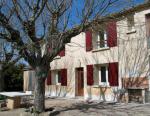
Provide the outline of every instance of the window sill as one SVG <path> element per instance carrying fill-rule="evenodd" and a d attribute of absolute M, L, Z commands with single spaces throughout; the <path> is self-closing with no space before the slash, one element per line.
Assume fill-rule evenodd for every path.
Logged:
<path fill-rule="evenodd" d="M 100 51 L 109 50 L 111 48 L 107 47 L 103 47 L 105 48 L 101 48 L 92 50 L 92 52 L 96 52 Z"/>
<path fill-rule="evenodd" d="M 126 35 L 127 34 L 131 34 L 136 33 L 136 30 L 134 29 L 130 31 L 127 31 Z"/>
<path fill-rule="evenodd" d="M 108 87 L 109 88 L 111 86 L 107 85 L 94 85 L 91 87 L 95 88 L 99 88 Z"/>
<path fill-rule="evenodd" d="M 59 86 L 62 84 L 60 83 L 55 84 Z"/>
<path fill-rule="evenodd" d="M 60 56 L 56 56 L 54 59 L 54 60 L 62 58 Z"/>

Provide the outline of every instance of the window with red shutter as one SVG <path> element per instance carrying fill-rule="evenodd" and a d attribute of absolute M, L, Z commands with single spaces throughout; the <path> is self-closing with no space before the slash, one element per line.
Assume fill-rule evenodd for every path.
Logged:
<path fill-rule="evenodd" d="M 65 49 L 63 50 L 59 53 L 59 56 L 63 57 L 64 55 L 65 57 Z"/>
<path fill-rule="evenodd" d="M 112 86 L 118 86 L 118 62 L 112 62 L 114 63 L 109 63 L 108 71 L 108 75 L 109 85 Z"/>
<path fill-rule="evenodd" d="M 93 65 L 87 65 L 87 85 L 93 85 L 94 81 L 93 78 Z"/>
<path fill-rule="evenodd" d="M 92 31 L 87 31 L 85 32 L 86 36 L 86 51 L 91 51 L 92 49 Z"/>
<path fill-rule="evenodd" d="M 60 73 L 61 77 L 61 85 L 63 86 L 67 86 L 67 69 L 61 69 L 61 75 Z"/>
<path fill-rule="evenodd" d="M 93 34 L 93 38 L 92 43 L 93 41 L 92 45 L 93 43 L 93 50 L 95 50 L 103 48 L 107 48 L 108 47 L 107 44 L 107 36 L 106 29 L 101 29 L 97 32 L 94 32 Z"/>
<path fill-rule="evenodd" d="M 49 71 L 47 79 L 47 85 L 51 85 L 51 71 Z"/>
<path fill-rule="evenodd" d="M 113 47 L 117 46 L 117 31 L 116 22 L 114 21 L 110 22 L 109 21 L 106 28 L 107 34 L 107 43 L 109 47 Z"/>
<path fill-rule="evenodd" d="M 100 85 L 105 86 L 109 86 L 108 75 L 108 65 L 106 64 L 98 64 L 94 65 L 94 78 L 93 76 L 94 80 L 94 85 Z"/>

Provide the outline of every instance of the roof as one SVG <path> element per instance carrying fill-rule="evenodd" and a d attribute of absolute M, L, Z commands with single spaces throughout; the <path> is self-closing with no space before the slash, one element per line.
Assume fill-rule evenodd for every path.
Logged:
<path fill-rule="evenodd" d="M 142 4 L 135 6 L 131 7 L 133 8 L 126 9 L 120 12 L 114 13 L 106 16 L 98 20 L 98 23 L 101 23 L 109 20 L 116 19 L 117 20 L 125 17 L 130 14 L 138 12 L 149 9 L 150 7 L 150 1 L 146 2 Z"/>

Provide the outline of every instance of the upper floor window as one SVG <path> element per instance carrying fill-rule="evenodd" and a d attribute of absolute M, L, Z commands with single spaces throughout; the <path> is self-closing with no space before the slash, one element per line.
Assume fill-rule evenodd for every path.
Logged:
<path fill-rule="evenodd" d="M 102 30 L 104 31 L 100 31 L 98 35 L 97 42 L 97 47 L 100 48 L 107 47 L 107 43 L 106 39 L 107 41 L 106 31 Z"/>
<path fill-rule="evenodd" d="M 107 35 L 105 30 L 102 30 L 100 31 L 96 33 L 95 33 L 94 37 L 93 44 L 94 49 L 98 49 L 107 47 Z"/>
<path fill-rule="evenodd" d="M 146 25 L 145 23 L 146 27 L 146 31 L 147 41 L 148 48 L 150 48 L 150 13 L 148 14 L 146 14 Z"/>
<path fill-rule="evenodd" d="M 117 26 L 116 21 L 111 21 L 109 22 L 104 25 L 103 25 L 101 29 L 97 31 L 96 29 L 92 30 L 89 29 L 89 30 L 85 32 L 86 41 L 85 46 L 86 44 L 86 50 L 87 52 L 93 50 L 97 51 L 96 49 L 108 47 L 113 47 L 117 46 Z"/>
<path fill-rule="evenodd" d="M 127 21 L 128 31 L 132 31 L 136 28 L 135 27 L 134 14 L 131 14 L 127 16 Z"/>
<path fill-rule="evenodd" d="M 146 14 L 146 31 L 148 38 L 150 35 L 150 13 L 148 14 Z"/>

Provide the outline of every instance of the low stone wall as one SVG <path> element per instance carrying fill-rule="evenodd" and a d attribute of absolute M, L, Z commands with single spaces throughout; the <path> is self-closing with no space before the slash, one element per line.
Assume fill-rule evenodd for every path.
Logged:
<path fill-rule="evenodd" d="M 122 86 L 125 88 L 145 88 L 145 89 L 149 87 L 149 85 L 148 78 L 146 77 L 126 77 L 122 78 Z"/>

